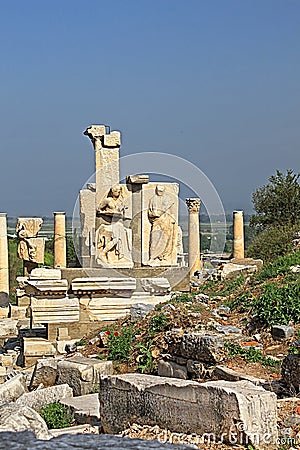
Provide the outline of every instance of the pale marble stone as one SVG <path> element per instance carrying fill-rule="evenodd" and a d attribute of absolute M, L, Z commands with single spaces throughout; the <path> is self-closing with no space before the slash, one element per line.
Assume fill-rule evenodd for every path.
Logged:
<path fill-rule="evenodd" d="M 62 267 L 66 267 L 66 223 L 65 212 L 54 212 L 54 268 Z"/>
<path fill-rule="evenodd" d="M 36 268 L 31 271 L 29 278 L 31 280 L 36 280 L 34 279 L 42 280 L 40 279 L 49 280 L 60 280 L 61 278 L 61 271 L 58 269 L 40 268 Z"/>
<path fill-rule="evenodd" d="M 18 306 L 10 304 L 10 308 L 9 306 L 10 312 L 10 318 L 15 319 L 22 319 L 26 317 L 27 309 L 27 307 L 25 306 Z"/>
<path fill-rule="evenodd" d="M 169 282 L 167 278 L 161 278 L 157 277 L 155 278 L 142 278 L 141 280 L 141 284 L 144 291 L 149 292 L 152 294 L 160 295 L 164 295 L 170 293 L 171 289 L 170 283 Z"/>
<path fill-rule="evenodd" d="M 75 322 L 79 321 L 79 300 L 76 298 L 63 297 L 43 298 L 39 298 L 31 297 L 31 312 L 33 324 L 44 323 L 54 323 Z"/>
<path fill-rule="evenodd" d="M 127 183 L 134 184 L 145 184 L 149 183 L 149 175 L 145 174 L 137 174 L 135 175 L 131 175 L 127 176 L 126 181 Z"/>
<path fill-rule="evenodd" d="M 244 257 L 244 226 L 243 211 L 234 211 L 233 214 L 233 257 L 239 259 L 245 258 Z"/>
<path fill-rule="evenodd" d="M 8 301 L 9 293 L 9 275 L 8 254 L 7 230 L 7 218 L 6 213 L 0 213 L 0 305 L 6 306 Z"/>
<path fill-rule="evenodd" d="M 142 185 L 142 261 L 143 265 L 158 266 L 171 266 L 177 264 L 177 232 L 178 222 L 178 195 L 179 187 L 177 183 L 149 183 Z"/>
<path fill-rule="evenodd" d="M 56 352 L 55 348 L 52 343 L 45 339 L 41 338 L 25 338 L 24 336 L 23 341 L 23 346 L 24 356 L 26 357 L 31 356 L 29 357 L 53 356 L 57 353 Z"/>
<path fill-rule="evenodd" d="M 37 237 L 38 232 L 40 231 L 43 220 L 40 218 L 19 218 L 17 223 L 16 230 L 17 235 L 19 239 L 18 250 L 18 257 L 23 260 L 26 261 L 43 264 L 44 262 L 44 247 L 45 239 Z"/>
<path fill-rule="evenodd" d="M 136 289 L 136 278 L 131 278 L 101 277 L 95 278 L 89 277 L 91 278 L 75 278 L 72 282 L 72 291 L 78 295 L 80 295 L 93 292 L 105 295 L 121 295 L 126 297 L 131 296 Z"/>
<path fill-rule="evenodd" d="M 104 267 L 133 267 L 132 254 L 132 235 L 131 230 L 125 224 L 125 220 L 130 218 L 129 206 L 125 199 L 129 196 L 125 192 L 126 186 L 118 184 L 111 188 L 109 193 L 100 203 L 97 209 L 97 213 L 100 217 L 101 222 L 96 232 L 96 243 L 95 256 L 97 265 Z"/>
<path fill-rule="evenodd" d="M 200 243 L 200 227 L 199 220 L 200 202 L 200 198 L 187 198 L 186 202 L 188 209 L 189 214 L 188 223 L 189 245 L 189 264 L 190 274 L 192 275 L 201 268 Z"/>

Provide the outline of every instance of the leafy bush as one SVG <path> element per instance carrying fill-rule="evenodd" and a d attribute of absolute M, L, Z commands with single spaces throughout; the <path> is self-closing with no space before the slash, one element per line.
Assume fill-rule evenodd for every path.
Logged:
<path fill-rule="evenodd" d="M 300 321 L 300 281 L 298 280 L 279 287 L 278 283 L 272 282 L 267 283 L 263 288 L 263 292 L 258 298 L 253 301 L 253 306 L 254 312 L 261 323 L 271 326 L 275 324 L 279 324 L 283 325 L 287 324 L 291 321 L 298 324 Z"/>
<path fill-rule="evenodd" d="M 292 242 L 294 233 L 300 229 L 299 223 L 298 225 L 290 226 L 285 225 L 283 226 L 271 227 L 262 232 L 258 234 L 252 242 L 247 251 L 247 257 L 259 258 L 266 262 L 271 261 L 292 251 Z"/>
<path fill-rule="evenodd" d="M 192 294 L 188 293 L 182 293 L 180 294 L 174 294 L 171 299 L 172 303 L 183 303 L 192 302 L 194 298 Z"/>
<path fill-rule="evenodd" d="M 72 422 L 72 416 L 67 413 L 67 407 L 56 402 L 44 406 L 39 413 L 46 423 L 49 429 L 61 428 L 65 428 L 70 426 Z"/>
<path fill-rule="evenodd" d="M 133 337 L 133 331 L 132 327 L 124 327 L 121 332 L 113 331 L 108 333 L 108 340 L 107 344 L 109 348 L 108 359 L 122 361 L 124 361 L 128 359 L 130 355 Z"/>

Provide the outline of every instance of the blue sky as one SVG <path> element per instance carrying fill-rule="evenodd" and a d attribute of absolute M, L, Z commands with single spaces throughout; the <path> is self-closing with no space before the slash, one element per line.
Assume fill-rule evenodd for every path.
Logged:
<path fill-rule="evenodd" d="M 81 133 L 91 123 L 103 123 L 122 131 L 122 155 L 144 151 L 161 151 L 186 158 L 198 166 L 210 179 L 218 191 L 226 210 L 241 209 L 251 211 L 251 195 L 255 188 L 264 184 L 276 169 L 300 171 L 299 141 L 300 69 L 300 2 L 296 0 L 117 0 L 105 1 L 99 0 L 5 1 L 0 2 L 0 146 L 1 152 L 0 209 L 10 215 L 48 215 L 57 209 L 71 213 L 79 190 L 92 173 L 94 166 L 93 151 L 89 142 Z"/>

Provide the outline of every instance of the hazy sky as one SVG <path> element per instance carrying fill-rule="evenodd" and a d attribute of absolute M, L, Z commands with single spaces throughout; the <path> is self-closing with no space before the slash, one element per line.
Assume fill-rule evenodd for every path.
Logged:
<path fill-rule="evenodd" d="M 300 70 L 300 0 L 84 0 L 0 0 L 0 32 L 1 66 L 0 100 L 1 148 L 0 210 L 12 215 L 46 215 L 58 210 L 72 211 L 79 190 L 94 170 L 94 155 L 90 141 L 81 133 L 91 123 L 106 124 L 122 132 L 122 155 L 144 151 L 160 151 L 184 157 L 198 166 L 210 179 L 218 191 L 226 210 L 238 209 L 251 210 L 251 193 L 256 187 L 264 184 L 277 168 L 300 170 L 299 142 Z"/>

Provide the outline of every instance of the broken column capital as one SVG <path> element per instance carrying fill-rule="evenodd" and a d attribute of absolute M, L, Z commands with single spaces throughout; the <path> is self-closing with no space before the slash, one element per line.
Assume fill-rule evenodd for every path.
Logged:
<path fill-rule="evenodd" d="M 186 202 L 188 209 L 189 213 L 199 213 L 200 207 L 200 198 L 188 198 L 187 197 Z"/>
<path fill-rule="evenodd" d="M 85 130 L 83 134 L 89 137 L 92 142 L 95 151 L 96 151 L 103 147 L 110 148 L 120 147 L 121 143 L 121 135 L 119 131 L 112 131 L 108 133 L 106 131 L 107 126 L 103 125 L 91 125 Z"/>

